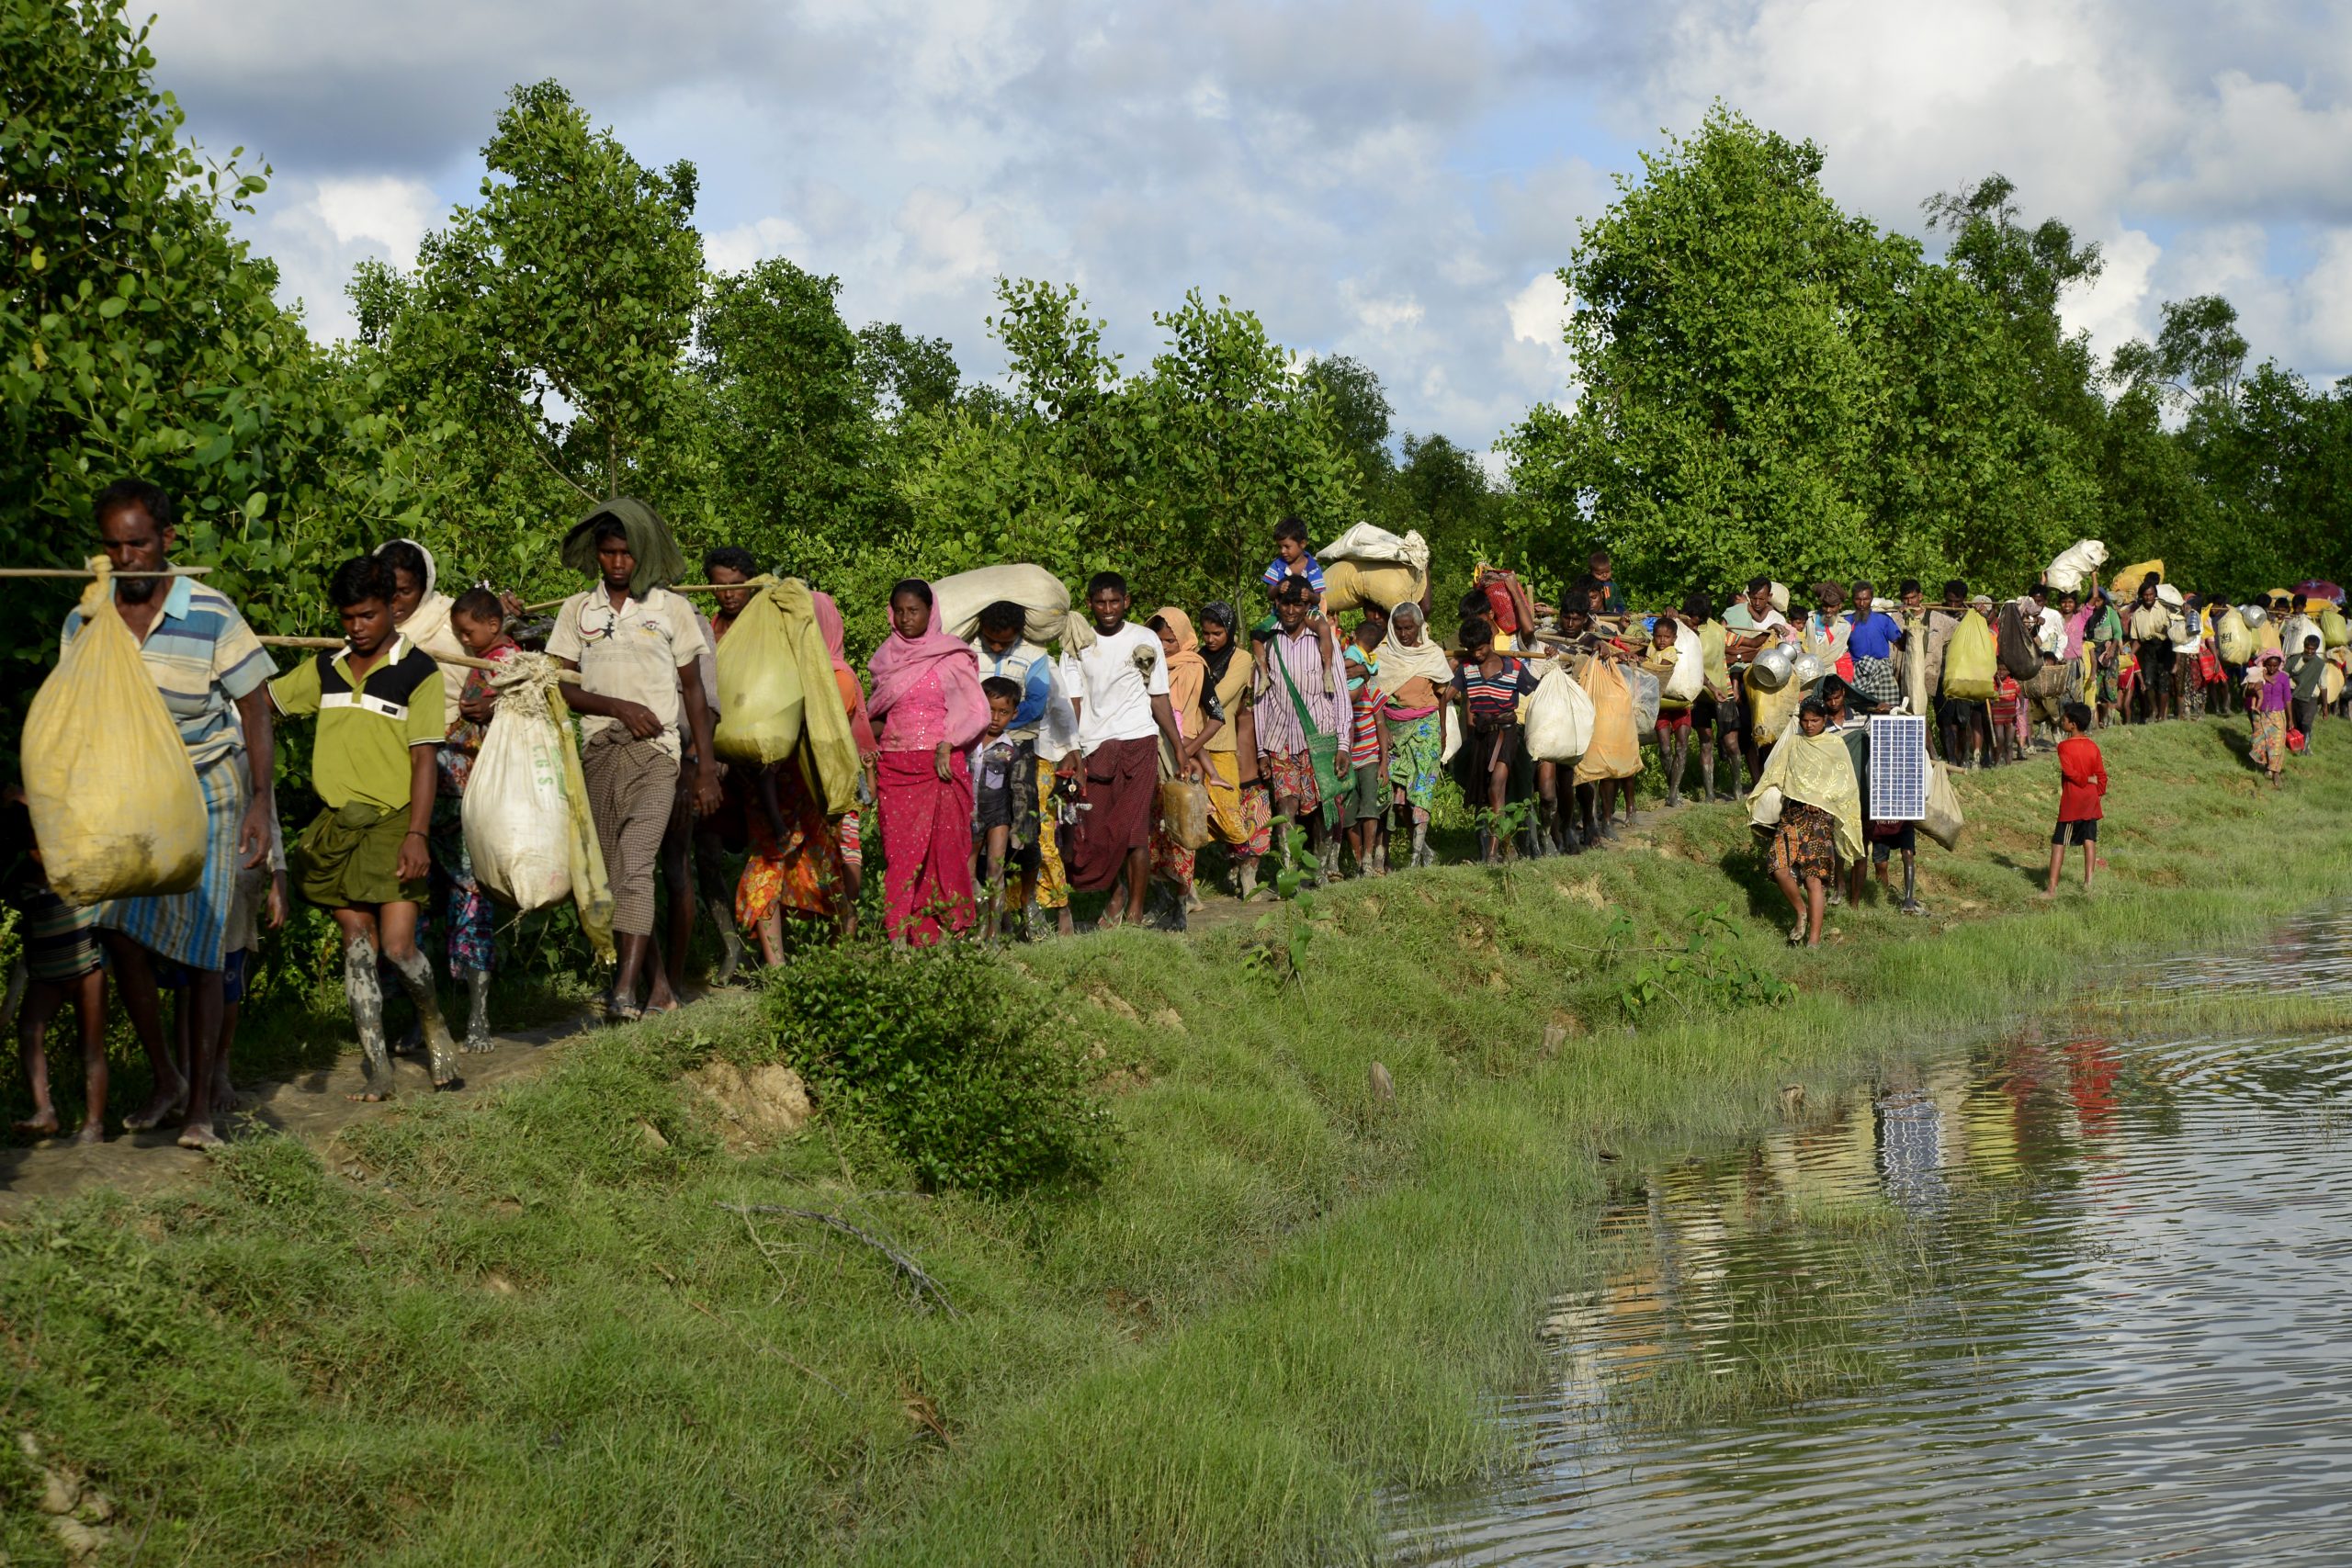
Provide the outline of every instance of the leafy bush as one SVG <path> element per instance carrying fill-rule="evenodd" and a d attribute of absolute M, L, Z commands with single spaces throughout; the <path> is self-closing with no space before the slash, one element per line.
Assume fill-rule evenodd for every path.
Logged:
<path fill-rule="evenodd" d="M 813 951 L 779 973 L 767 987 L 766 1006 L 778 1054 L 806 1077 L 827 1112 L 862 1122 L 878 1132 L 910 1162 L 926 1189 L 959 1188 L 999 1196 L 1040 1185 L 1093 1180 L 1108 1160 L 1113 1133 L 1110 1117 L 1088 1086 L 1083 1057 L 1052 1023 L 1029 985 L 991 952 L 960 943 L 904 953 L 869 943 Z"/>

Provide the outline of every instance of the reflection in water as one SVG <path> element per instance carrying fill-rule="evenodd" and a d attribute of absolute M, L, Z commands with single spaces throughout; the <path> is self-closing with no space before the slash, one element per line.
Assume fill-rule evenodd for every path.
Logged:
<path fill-rule="evenodd" d="M 1473 1499 L 1440 1499 L 1399 1544 L 1408 1562 L 1603 1564 L 1829 1563 L 2352 1562 L 2352 1156 L 2341 1136 L 2352 1094 L 2352 1043 L 2080 1041 L 2016 1043 L 1849 1100 L 1824 1122 L 1781 1133 L 1715 1161 L 1657 1171 L 1606 1217 L 1625 1265 L 1596 1290 L 1559 1302 L 1545 1332 L 1557 1353 L 1549 1387 L 1509 1407 L 1535 1447 L 1531 1471 Z M 2352 988 L 2352 917 L 2336 917 L 2264 952 L 2310 986 Z M 1840 1370 L 1822 1397 L 1737 1406 L 1644 1404 L 1681 1385 L 1724 1390 L 1815 1365 Z M 2194 984 L 2280 978 L 2248 963 L 2211 966 Z M 1671 1407 L 1699 1414 L 1660 1425 L 1642 1416 Z"/>

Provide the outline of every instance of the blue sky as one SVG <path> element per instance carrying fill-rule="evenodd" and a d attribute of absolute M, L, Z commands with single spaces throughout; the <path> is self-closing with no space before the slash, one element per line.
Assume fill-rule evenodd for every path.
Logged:
<path fill-rule="evenodd" d="M 1920 233 L 1919 200 L 1996 169 L 2016 180 L 2029 219 L 2054 212 L 2106 249 L 2108 273 L 2066 308 L 2103 351 L 2154 326 L 2162 300 L 2217 288 L 2237 302 L 2255 349 L 2325 381 L 2352 367 L 2352 7 L 2248 1 L 2224 8 L 2155 1 L 1655 0 L 1655 4 L 1435 5 L 1399 0 L 1128 5 L 581 0 L 561 6 L 502 0 L 158 0 L 157 71 L 209 150 L 245 144 L 269 160 L 277 180 L 247 230 L 323 332 L 348 330 L 340 286 L 360 258 L 409 262 L 419 238 L 480 182 L 477 152 L 509 84 L 555 75 L 649 164 L 689 157 L 702 172 L 701 226 L 716 265 L 779 254 L 842 278 L 843 313 L 947 337 L 972 376 L 1001 369 L 982 323 L 998 274 L 1077 281 L 1132 364 L 1158 345 L 1150 317 L 1195 286 L 1252 309 L 1294 349 L 1355 354 L 1384 377 L 1400 427 L 1484 447 L 1533 401 L 1567 396 L 1575 371 L 1558 340 L 1565 302 L 1550 274 L 1640 150 L 1693 127 L 1717 97 L 1769 127 L 1821 142 L 1837 199 L 1888 227 Z"/>

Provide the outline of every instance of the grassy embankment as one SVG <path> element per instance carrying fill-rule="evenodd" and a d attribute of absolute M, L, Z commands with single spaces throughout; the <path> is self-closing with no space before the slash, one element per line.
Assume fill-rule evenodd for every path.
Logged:
<path fill-rule="evenodd" d="M 1892 1052 L 1984 1031 L 2079 989 L 2088 964 L 2250 937 L 2352 871 L 2352 751 L 2336 727 L 2275 795 L 2245 770 L 2243 728 L 2218 721 L 2110 736 L 2109 875 L 2097 897 L 2033 907 L 2057 786 L 2050 760 L 1962 781 L 1971 828 L 1959 854 L 1923 851 L 1925 922 L 1880 908 L 1833 913 L 1834 946 L 1812 955 L 1784 946 L 1785 908 L 1756 872 L 1745 825 L 1724 807 L 1681 811 L 1641 848 L 1493 872 L 1457 867 L 1352 886 L 1323 900 L 1297 980 L 1247 970 L 1248 925 L 1182 941 L 1140 932 L 1022 951 L 1016 961 L 1096 1038 L 1125 1137 L 1121 1167 L 1094 1191 L 1009 1203 L 915 1196 L 868 1140 L 825 1126 L 763 1151 L 729 1153 L 675 1077 L 707 1054 L 756 1060 L 764 1038 L 743 998 L 573 1046 L 550 1074 L 474 1102 L 416 1103 L 327 1153 L 269 1138 L 235 1149 L 203 1187 L 139 1202 L 96 1195 L 0 1232 L 0 1322 L 8 1426 L 92 1476 L 153 1562 L 1325 1562 L 1379 1556 L 1381 1488 L 1447 1483 L 1511 1460 L 1484 1395 L 1532 1374 L 1546 1296 L 1590 1278 L 1609 1174 L 1778 1117 L 1784 1083 L 1836 1084 Z M 1738 1006 L 1684 969 L 1631 1032 L 1619 998 L 1652 959 L 1610 947 L 1682 938 L 1696 912 L 1728 902 L 1737 930 L 1722 956 L 1798 987 L 1785 1007 Z M 920 1258 L 959 1311 L 916 1311 L 879 1253 L 813 1225 L 718 1208 L 742 1201 L 840 1211 Z M 0 1534 L 12 1561 L 55 1555 L 25 1472 Z M 1394 1075 L 1393 1102 L 1367 1083 L 1375 1058 Z"/>

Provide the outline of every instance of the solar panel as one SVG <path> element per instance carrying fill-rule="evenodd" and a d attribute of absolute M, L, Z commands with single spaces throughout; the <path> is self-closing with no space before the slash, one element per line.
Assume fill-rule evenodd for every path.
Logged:
<path fill-rule="evenodd" d="M 1869 774 L 1866 816 L 1872 821 L 1897 822 L 1924 820 L 1931 769 L 1926 745 L 1926 719 L 1922 716 L 1873 716 L 1868 719 Z"/>

